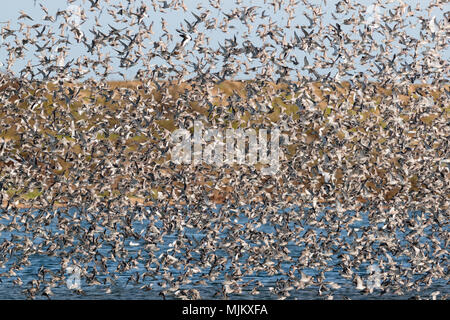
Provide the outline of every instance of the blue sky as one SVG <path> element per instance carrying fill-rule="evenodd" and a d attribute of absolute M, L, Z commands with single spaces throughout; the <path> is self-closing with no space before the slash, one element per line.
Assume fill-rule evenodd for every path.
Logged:
<path fill-rule="evenodd" d="M 54 15 L 58 9 L 66 10 L 75 6 L 84 8 L 89 21 L 80 27 L 87 36 L 95 23 L 95 17 L 99 11 L 89 12 L 90 3 L 86 0 L 76 0 L 71 4 L 61 0 L 22 0 L 18 1 L 3 1 L 0 13 L 0 22 L 11 21 L 11 28 L 18 28 L 19 11 L 23 10 L 35 20 L 33 21 L 20 20 L 29 24 L 49 24 L 49 22 L 43 20 L 44 14 L 38 3 L 43 3 L 48 9 L 50 14 Z M 182 24 L 186 25 L 184 18 L 192 23 L 195 19 L 191 12 L 195 13 L 204 12 L 197 9 L 198 4 L 211 10 L 210 18 L 221 15 L 219 10 L 211 7 L 207 1 L 184 0 L 189 12 L 181 10 L 166 10 L 165 14 L 155 13 L 145 19 L 147 25 L 154 21 L 154 33 L 151 37 L 151 41 L 158 41 L 162 33 L 161 26 L 161 16 L 166 20 L 168 29 L 174 36 L 174 42 L 168 45 L 174 45 L 179 37 L 175 30 Z M 345 27 L 342 23 L 342 19 L 350 17 L 343 13 L 339 14 L 335 11 L 338 0 L 316 0 L 308 2 L 315 4 L 321 4 L 323 13 L 322 20 L 323 25 L 339 23 Z M 206 34 L 211 38 L 210 46 L 216 49 L 228 39 L 236 35 L 239 43 L 241 35 L 247 30 L 245 26 L 236 21 L 234 28 L 225 33 L 219 30 L 208 30 Z M 242 5 L 251 6 L 256 5 L 261 7 L 260 11 L 265 10 L 272 20 L 281 27 L 287 22 L 287 14 L 281 10 L 274 12 L 269 0 L 242 0 Z M 22 59 L 18 59 L 12 68 L 13 72 L 19 72 L 30 60 L 33 66 L 38 62 L 34 46 L 25 55 Z M 109 30 L 108 23 L 118 28 L 123 27 L 133 31 L 128 25 L 117 25 L 104 9 L 98 18 L 99 23 L 104 27 L 96 28 L 105 31 Z M 68 50 L 68 54 L 65 58 L 66 62 L 70 60 L 87 54 L 84 46 L 71 40 L 72 44 Z M 300 4 L 294 16 L 293 25 L 307 26 L 309 22 L 303 13 L 305 8 L 300 0 Z M 447 2 L 442 11 L 437 8 L 430 11 L 431 16 L 436 16 L 437 22 L 442 21 L 444 12 L 450 11 L 450 6 Z M 237 7 L 234 1 L 222 0 L 220 10 L 227 14 Z M 0 49 L 0 60 L 4 65 L 8 57 L 4 45 L 14 39 L 11 37 L 5 40 L 0 39 L 3 45 Z M 419 3 L 422 9 L 427 9 L 430 0 L 412 0 L 404 2 L 414 7 Z M 419 27 L 415 28 L 417 21 L 411 20 L 411 27 L 405 31 L 419 38 L 418 31 Z M 128 79 L 132 79 L 140 65 L 126 70 L 121 70 Z M 312 62 L 315 55 L 298 51 L 298 60 L 302 62 L 305 55 Z M 373 9 L 370 5 L 377 2 L 372 0 L 359 0 L 358 3 Z M 56 22 L 50 24 L 56 36 L 60 33 L 58 27 L 61 19 Z M 387 10 L 399 1 L 381 1 L 386 3 L 386 9 L 380 8 L 376 10 Z M 261 43 L 254 30 L 250 35 L 250 39 L 256 44 Z M 450 51 L 448 47 L 445 51 L 441 52 L 441 56 L 448 61 L 450 57 Z M 110 54 L 113 58 L 117 54 L 110 48 L 104 50 L 103 54 Z M 155 66 L 165 63 L 161 59 L 155 58 L 152 62 Z M 110 3 L 122 3 L 126 6 L 128 0 L 110 0 Z M 293 36 L 294 27 L 290 30 L 286 30 L 287 39 Z M 365 17 L 370 21 L 371 13 L 364 12 Z M 140 4 L 142 0 L 134 0 L 135 5 Z M 373 40 L 381 42 L 382 36 Z M 333 18 L 332 13 L 338 17 L 337 21 Z M 423 15 L 428 16 L 427 12 L 423 10 Z M 297 33 L 301 34 L 301 30 L 297 29 Z M 117 72 L 118 64 L 114 64 Z M 258 25 L 258 19 L 253 25 Z M 121 78 L 118 75 L 112 78 Z M 148 0 L 144 2 L 151 4 Z"/>

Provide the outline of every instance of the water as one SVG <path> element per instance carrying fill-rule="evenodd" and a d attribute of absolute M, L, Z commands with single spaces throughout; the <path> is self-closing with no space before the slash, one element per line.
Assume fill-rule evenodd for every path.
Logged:
<path fill-rule="evenodd" d="M 324 299 L 330 294 L 336 299 L 405 299 L 417 296 L 429 298 L 433 292 L 440 291 L 438 298 L 450 294 L 448 277 L 432 278 L 431 284 L 408 288 L 407 283 L 423 279 L 427 274 L 427 262 L 411 259 L 411 255 L 388 251 L 396 266 L 387 266 L 389 260 L 385 255 L 379 254 L 351 268 L 352 272 L 359 275 L 365 284 L 375 283 L 379 273 L 384 286 L 389 278 L 389 268 L 395 268 L 405 284 L 399 287 L 392 286 L 388 293 L 375 288 L 371 294 L 357 289 L 352 278 L 342 277 L 342 255 L 364 255 L 368 247 L 364 245 L 359 253 L 352 252 L 352 248 L 363 235 L 374 234 L 374 240 L 369 249 L 378 253 L 386 251 L 383 238 L 395 239 L 398 248 L 408 248 L 408 237 L 428 246 L 429 250 L 424 252 L 434 264 L 438 263 L 448 276 L 448 251 L 445 247 L 445 239 L 448 235 L 448 225 L 425 227 L 423 235 L 414 236 L 414 231 L 405 224 L 394 232 L 385 230 L 385 223 L 366 213 L 357 218 L 355 212 L 345 212 L 345 221 L 331 220 L 321 227 L 316 224 L 331 215 L 325 213 L 313 214 L 307 209 L 291 208 L 279 211 L 262 219 L 250 214 L 251 210 L 236 209 L 226 212 L 219 207 L 208 212 L 199 228 L 185 226 L 189 219 L 189 210 L 158 217 L 154 208 L 148 208 L 140 213 L 131 213 L 123 217 L 116 225 L 117 235 L 112 231 L 107 222 L 92 215 L 82 216 L 78 209 L 62 210 L 59 215 L 46 213 L 38 210 L 21 210 L 14 221 L 13 214 L 2 214 L 1 225 L 8 226 L 13 221 L 14 230 L 3 229 L 0 234 L 0 280 L 0 299 L 23 299 L 27 297 L 23 291 L 31 287 L 32 279 L 39 279 L 41 266 L 57 275 L 59 271 L 61 278 L 52 289 L 52 299 L 162 299 L 161 291 L 165 291 L 165 298 L 170 299 L 176 298 L 175 291 L 168 290 L 172 284 L 164 281 L 162 275 L 170 273 L 176 282 L 190 267 L 201 266 L 198 262 L 205 259 L 211 262 L 188 277 L 192 282 L 180 285 L 179 290 L 197 289 L 203 299 L 222 299 L 222 284 L 237 271 L 236 264 L 242 274 L 239 284 L 246 284 L 239 293 L 228 294 L 228 299 L 278 299 L 277 291 L 285 287 L 290 287 L 288 299 Z M 288 279 L 290 270 L 297 278 L 301 278 L 299 270 L 308 276 L 318 277 L 322 273 L 326 282 L 336 282 L 341 288 L 327 291 L 316 284 L 300 289 Z M 32 241 L 34 252 L 29 255 L 29 263 L 16 270 L 14 275 L 8 274 L 10 267 L 21 260 L 24 241 Z M 77 279 L 76 274 L 66 267 L 75 266 L 74 261 L 87 270 L 80 277 L 81 294 L 69 289 L 70 279 Z M 330 236 L 330 240 L 337 239 L 343 245 L 337 246 L 324 240 L 335 226 L 353 218 L 355 222 Z M 272 240 L 272 251 L 258 257 L 258 249 L 264 245 L 264 238 Z M 125 250 L 120 258 L 110 259 L 116 242 L 122 244 Z M 306 249 L 315 252 L 306 266 L 298 263 Z M 411 211 L 406 218 L 414 222 L 417 217 L 431 219 L 431 215 Z M 446 251 L 435 258 L 431 237 Z M 155 232 L 172 223 L 174 228 L 161 237 Z M 181 263 L 169 263 L 158 265 L 168 254 Z M 226 263 L 211 270 L 214 260 L 227 257 Z M 234 245 L 243 246 L 242 254 L 236 258 L 235 251 L 228 249 Z M 106 257 L 109 274 L 102 273 L 101 257 Z M 298 240 L 306 237 L 314 237 L 317 247 Z M 216 230 L 215 236 L 201 228 L 210 223 Z M 285 237 L 283 230 L 298 230 L 295 237 Z M 267 267 L 267 257 L 279 268 L 272 272 Z M 96 269 L 96 279 L 102 284 L 92 284 L 88 278 Z M 45 286 L 41 286 L 34 298 L 47 299 L 43 294 Z M 259 295 L 250 294 L 258 281 L 262 286 L 258 288 Z M 129 236 L 126 224 L 131 224 L 136 236 Z M 42 232 L 32 225 L 40 219 L 46 223 L 39 225 Z M 417 268 L 420 263 L 424 265 L 423 272 L 417 273 Z M 18 285 L 12 282 L 19 277 L 24 284 Z M 203 256 L 191 250 L 195 248 L 203 250 Z M 74 241 L 69 241 L 68 232 L 74 233 Z M 69 258 L 69 263 L 62 265 L 64 257 Z M 177 241 L 184 244 L 180 249 L 176 246 Z M 253 267 L 248 269 L 242 268 L 246 263 Z M 53 243 L 57 244 L 54 251 L 50 250 Z M 227 223 L 222 222 L 225 214 L 228 219 Z M 157 229 L 149 229 L 152 224 Z M 146 240 L 138 235 L 146 235 Z M 46 280 L 52 276 L 48 272 Z M 398 288 L 402 294 L 395 293 Z M 377 228 L 368 228 L 376 224 Z M 147 271 L 147 277 L 141 277 Z"/>

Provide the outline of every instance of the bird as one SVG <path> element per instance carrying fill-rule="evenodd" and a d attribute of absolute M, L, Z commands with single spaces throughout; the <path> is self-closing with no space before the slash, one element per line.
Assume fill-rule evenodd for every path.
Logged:
<path fill-rule="evenodd" d="M 129 292 L 135 297 L 177 299 L 245 298 L 254 295 L 262 298 L 285 299 L 306 298 L 326 299 L 401 298 L 445 299 L 446 265 L 448 253 L 448 134 L 449 66 L 446 58 L 448 18 L 440 1 L 424 9 L 399 2 L 387 7 L 377 2 L 377 25 L 363 14 L 370 8 L 354 1 L 338 1 L 329 21 L 325 17 L 326 5 L 307 1 L 268 1 L 257 5 L 245 0 L 230 1 L 225 8 L 219 0 L 193 6 L 182 1 L 120 2 L 91 0 L 78 4 L 75 24 L 69 6 L 53 13 L 40 3 L 41 19 L 20 11 L 17 24 L 2 21 L 0 41 L 4 51 L 0 84 L 0 282 L 19 287 L 24 299 L 60 298 L 70 294 L 96 297 L 100 294 L 121 298 Z M 182 138 L 183 161 L 175 161 L 175 137 Z M 417 20 L 415 35 L 410 32 L 409 19 Z M 124 285 L 126 291 L 112 289 Z M 179 10 L 181 19 L 172 17 Z"/>

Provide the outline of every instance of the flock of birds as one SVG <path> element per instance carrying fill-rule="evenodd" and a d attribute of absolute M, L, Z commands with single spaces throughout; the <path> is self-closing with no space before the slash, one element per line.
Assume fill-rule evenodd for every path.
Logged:
<path fill-rule="evenodd" d="M 430 1 L 427 8 L 413 7 L 402 1 L 377 2 L 376 19 L 368 20 L 366 5 L 348 0 L 336 1 L 329 23 L 324 18 L 326 2 L 311 4 L 307 1 L 264 0 L 260 5 L 247 6 L 243 0 L 236 0 L 231 9 L 219 0 L 189 8 L 181 1 L 127 1 L 91 0 L 81 3 L 71 0 L 68 5 L 79 4 L 81 11 L 59 10 L 53 13 L 40 2 L 43 17 L 39 20 L 22 11 L 15 27 L 9 22 L 1 24 L 2 52 L 7 52 L 6 71 L 0 78 L 0 285 L 12 281 L 28 298 L 59 297 L 53 293 L 67 282 L 67 267 L 78 266 L 83 285 L 73 290 L 83 295 L 83 286 L 99 286 L 107 296 L 122 273 L 127 275 L 126 285 L 133 285 L 145 291 L 157 291 L 162 298 L 200 299 L 210 296 L 222 298 L 265 292 L 283 300 L 308 289 L 327 299 L 347 297 L 352 290 L 377 297 L 401 295 L 417 298 L 448 298 L 450 163 L 449 61 L 441 53 L 448 52 L 449 14 L 444 9 L 445 1 Z M 280 172 L 272 176 L 261 175 L 257 166 L 176 165 L 170 160 L 171 132 L 176 128 L 192 129 L 196 119 L 212 127 L 281 128 L 290 141 L 282 145 Z M 173 31 L 169 27 L 170 14 L 182 9 L 187 17 Z M 125 77 L 134 69 L 136 81 L 112 86 L 108 79 L 118 75 Z M 379 286 L 368 284 L 372 264 L 377 264 Z M 52 265 L 32 265 L 35 256 L 47 256 Z M 444 282 L 441 289 L 422 295 L 436 281 Z M 72 46 L 85 49 L 85 55 L 71 57 Z M 114 23 L 102 24 L 102 15 L 108 14 Z M 430 14 L 437 9 L 444 15 L 440 21 Z M 16 62 L 25 66 L 13 76 Z M 21 273 L 33 279 L 23 281 Z M 250 80 L 235 80 L 246 75 Z M 162 14 L 159 24 L 154 17 Z M 305 23 L 297 23 L 300 15 Z"/>

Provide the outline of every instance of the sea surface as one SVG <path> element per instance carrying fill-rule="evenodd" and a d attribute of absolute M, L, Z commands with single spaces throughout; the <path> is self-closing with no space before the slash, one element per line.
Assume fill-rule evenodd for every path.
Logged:
<path fill-rule="evenodd" d="M 169 289 L 161 287 L 163 283 L 160 277 L 142 279 L 137 283 L 129 278 L 137 273 L 141 274 L 146 271 L 144 259 L 137 261 L 136 265 L 129 270 L 115 273 L 114 282 L 109 281 L 105 284 L 97 285 L 89 285 L 84 277 L 80 277 L 79 286 L 83 293 L 67 288 L 76 278 L 71 277 L 70 268 L 65 275 L 67 280 L 52 289 L 51 299 L 162 299 L 160 291 Z M 326 291 L 319 295 L 318 285 L 299 290 L 295 289 L 290 290 L 288 299 L 326 299 L 331 294 L 334 299 L 408 299 L 420 297 L 430 299 L 433 292 L 439 291 L 438 299 L 450 295 L 449 279 L 433 279 L 429 286 L 420 286 L 419 290 L 409 290 L 405 285 L 402 296 L 391 291 L 384 294 L 380 289 L 374 289 L 373 293 L 368 294 L 356 289 L 356 285 L 352 279 L 343 278 L 340 273 L 339 257 L 344 251 L 338 250 L 330 258 L 327 264 L 330 270 L 325 272 L 326 282 L 333 281 L 342 287 L 332 292 Z M 56 250 L 53 256 L 35 254 L 28 257 L 31 264 L 23 267 L 12 276 L 6 276 L 10 266 L 21 259 L 20 249 L 2 253 L 4 262 L 0 260 L 0 299 L 27 299 L 23 291 L 31 286 L 30 281 L 39 277 L 39 270 L 42 266 L 57 273 L 61 268 L 61 255 L 80 244 L 82 232 L 79 237 L 75 236 L 74 242 Z M 244 275 L 241 283 L 253 281 L 238 294 L 229 294 L 227 299 L 279 299 L 277 295 L 272 292 L 288 278 L 284 275 L 278 274 L 269 275 L 262 270 L 252 274 Z M 206 285 L 193 285 L 196 281 L 204 279 L 210 268 L 204 269 L 192 275 L 190 284 L 180 287 L 186 290 L 193 288 L 199 291 L 203 299 L 223 299 L 223 296 L 215 295 L 220 289 L 230 266 L 229 263 L 214 281 L 206 279 Z M 16 230 L 9 231 L 5 229 L 0 232 L 0 248 L 7 240 L 19 246 L 25 236 L 30 237 L 35 233 L 34 244 L 44 241 L 34 230 L 26 230 L 24 222 L 17 221 Z M 153 254 L 157 257 L 172 251 L 173 244 L 177 239 L 177 230 L 164 236 L 162 242 L 157 244 L 158 250 Z M 293 243 L 288 240 L 287 249 L 292 260 L 281 262 L 282 269 L 288 271 L 296 262 L 304 248 Z M 124 244 L 130 258 L 136 258 L 140 252 L 144 252 L 145 240 L 134 239 L 124 239 Z M 290 223 L 290 227 L 295 228 L 296 224 L 303 223 L 303 234 L 313 228 L 319 241 L 320 237 L 327 234 L 327 230 L 309 225 L 310 219 L 305 216 L 305 221 L 298 220 Z M 366 282 L 375 262 L 367 262 L 352 270 Z M 368 213 L 361 215 L 362 219 L 350 225 L 349 228 L 354 228 L 356 236 L 361 236 L 365 226 L 370 224 Z M 40 226 L 47 234 L 58 235 L 63 232 L 56 218 L 50 220 L 50 224 Z M 184 228 L 185 236 L 198 242 L 207 235 L 194 228 Z M 257 228 L 259 232 L 270 234 L 277 236 L 277 225 L 266 223 Z M 403 271 L 410 267 L 408 259 L 400 254 L 392 257 Z M 241 225 L 245 232 L 245 226 L 251 219 L 241 213 L 236 213 L 233 223 Z M 138 234 L 147 228 L 149 221 L 145 219 L 141 221 L 133 220 L 133 227 Z M 97 252 L 108 258 L 111 254 L 111 245 L 104 242 Z M 429 242 L 433 231 L 427 227 L 419 241 Z M 170 268 L 162 272 L 171 272 L 175 278 L 184 272 L 183 268 Z M 260 281 L 265 286 L 258 289 L 259 295 L 250 294 L 256 281 Z M 438 258 L 445 263 L 440 265 L 448 272 L 448 248 L 447 253 Z M 347 230 L 342 230 L 341 239 L 350 242 L 355 241 L 355 236 L 347 236 Z M 401 242 L 410 231 L 406 229 L 402 232 L 397 230 L 396 238 Z M 2 213 L 0 224 L 9 225 L 12 217 Z M 306 275 L 315 276 L 322 270 L 308 269 L 301 269 Z M 118 261 L 108 260 L 109 271 L 117 270 Z M 40 286 L 40 290 L 35 299 L 48 299 L 42 293 L 44 288 Z M 91 224 L 87 221 L 81 220 L 80 227 L 88 229 Z M 23 281 L 22 286 L 12 283 L 18 277 Z M 227 255 L 226 251 L 216 250 L 216 256 Z M 290 210 L 299 212 L 299 208 L 280 211 L 280 214 L 286 214 Z M 107 277 L 100 273 L 97 277 L 101 283 Z M 227 239 L 227 230 L 220 234 L 220 239 Z M 155 226 L 161 229 L 163 222 L 156 220 Z M 182 259 L 183 249 L 179 253 L 170 253 Z M 144 284 L 152 288 L 147 291 L 140 289 Z M 175 299 L 174 295 L 166 294 L 165 299 Z M 421 279 L 425 274 L 416 274 L 415 279 Z M 70 209 L 68 215 L 73 215 L 77 209 Z M 41 214 L 38 209 L 34 211 L 33 216 Z M 244 254 L 240 259 L 244 261 L 249 257 Z M 90 263 L 87 270 L 92 270 L 94 263 Z M 210 215 L 217 214 L 218 210 L 211 210 Z M 448 235 L 448 225 L 444 227 L 444 232 Z M 313 220 L 321 220 L 320 213 Z M 250 241 L 249 246 L 258 245 Z M 445 248 L 443 238 L 441 247 Z M 429 252 L 431 257 L 435 253 Z"/>

